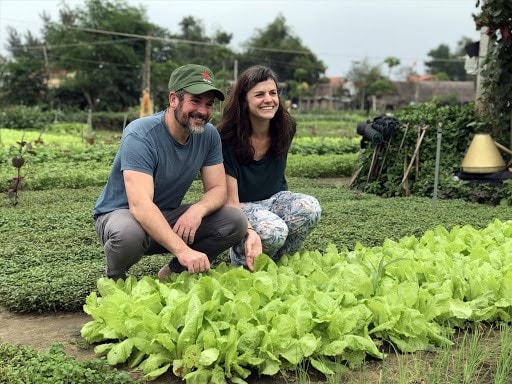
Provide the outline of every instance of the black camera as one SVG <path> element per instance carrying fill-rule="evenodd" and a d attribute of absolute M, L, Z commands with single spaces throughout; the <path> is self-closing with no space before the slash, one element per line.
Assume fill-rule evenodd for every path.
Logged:
<path fill-rule="evenodd" d="M 383 140 L 383 135 L 371 126 L 373 125 L 367 122 L 363 122 L 358 124 L 357 129 L 357 133 L 362 136 L 365 139 L 373 144 L 380 144 Z"/>
<path fill-rule="evenodd" d="M 361 147 L 364 148 L 368 143 L 379 144 L 384 141 L 389 142 L 394 135 L 399 130 L 400 122 L 396 118 L 384 115 L 375 118 L 371 121 L 362 122 L 357 125 L 357 133 L 363 137 L 361 141 Z"/>

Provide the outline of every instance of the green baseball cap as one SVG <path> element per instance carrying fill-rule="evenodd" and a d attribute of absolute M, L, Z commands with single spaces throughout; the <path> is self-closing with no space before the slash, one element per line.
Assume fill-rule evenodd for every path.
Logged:
<path fill-rule="evenodd" d="M 194 95 L 198 95 L 209 91 L 213 91 L 216 97 L 221 101 L 225 99 L 223 92 L 213 86 L 215 80 L 213 74 L 209 68 L 195 64 L 187 64 L 175 69 L 171 74 L 168 86 L 169 91 L 176 92 L 176 91 L 183 90 Z"/>

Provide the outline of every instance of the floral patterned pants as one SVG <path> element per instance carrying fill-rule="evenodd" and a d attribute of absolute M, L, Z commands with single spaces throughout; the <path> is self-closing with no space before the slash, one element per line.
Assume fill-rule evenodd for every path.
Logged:
<path fill-rule="evenodd" d="M 308 195 L 286 191 L 281 191 L 267 199 L 260 201 L 244 203 L 240 203 L 240 207 L 247 217 L 248 221 L 260 237 L 262 242 L 263 253 L 269 256 L 276 261 L 285 253 L 292 254 L 300 248 L 307 236 L 320 220 L 321 208 L 317 199 Z M 229 250 L 231 262 L 236 265 L 246 265 L 244 239 Z"/>

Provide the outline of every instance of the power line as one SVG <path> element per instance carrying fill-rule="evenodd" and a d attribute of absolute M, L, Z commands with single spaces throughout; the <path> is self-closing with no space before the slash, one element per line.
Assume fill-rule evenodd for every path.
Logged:
<path fill-rule="evenodd" d="M 123 36 L 130 37 L 153 40 L 158 41 L 176 43 L 181 43 L 193 45 L 198 45 L 215 46 L 224 47 L 225 45 L 217 43 L 211 42 L 206 42 L 196 41 L 181 39 L 160 37 L 156 36 L 148 35 L 141 35 L 128 33 L 118 32 L 88 28 L 75 27 L 69 26 L 65 26 L 65 28 L 79 30 L 87 32 L 97 33 L 102 34 Z M 251 49 L 266 51 L 269 51 L 285 53 L 306 54 L 311 54 L 310 50 L 292 50 L 282 49 L 251 47 Z"/>
<path fill-rule="evenodd" d="M 188 40 L 184 39 L 172 38 L 149 35 L 144 35 L 97 29 L 81 27 L 58 25 L 61 28 L 108 35 L 121 36 L 128 37 L 132 40 L 149 40 L 172 43 L 179 43 L 193 45 L 213 46 L 224 47 L 226 46 L 219 43 Z M 254 50 L 285 53 L 304 54 L 311 54 L 311 51 L 307 50 L 292 50 L 275 48 L 255 47 L 250 48 Z M 57 48 L 71 46 L 78 46 L 82 44 L 117 44 L 120 40 L 109 42 L 85 43 L 76 43 L 76 45 L 60 45 L 46 46 L 47 49 Z M 26 49 L 43 49 L 44 45 L 27 47 Z M 23 49 L 25 48 L 15 48 L 18 49 Z"/>
<path fill-rule="evenodd" d="M 107 41 L 85 42 L 80 42 L 69 44 L 47 45 L 36 45 L 30 46 L 14 47 L 10 50 L 37 50 L 46 48 L 47 49 L 65 48 L 74 47 L 84 46 L 101 45 L 106 45 L 113 44 L 113 45 L 142 40 L 143 39 L 137 38 L 132 38 L 128 39 L 116 40 Z"/>

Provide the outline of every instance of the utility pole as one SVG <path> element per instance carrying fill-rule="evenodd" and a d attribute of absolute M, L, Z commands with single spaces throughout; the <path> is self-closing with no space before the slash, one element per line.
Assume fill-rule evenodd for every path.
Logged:
<path fill-rule="evenodd" d="M 150 71 L 151 61 L 151 39 L 149 35 L 148 35 L 146 39 L 145 54 L 145 59 L 143 68 L 142 81 L 142 91 L 147 90 L 149 94 L 150 92 L 150 86 L 151 84 L 150 79 L 150 75 L 151 69 Z"/>
<path fill-rule="evenodd" d="M 238 60 L 235 59 L 234 62 L 234 66 L 233 73 L 234 73 L 233 75 L 234 81 L 235 83 L 238 77 Z"/>

